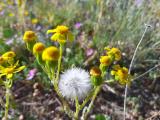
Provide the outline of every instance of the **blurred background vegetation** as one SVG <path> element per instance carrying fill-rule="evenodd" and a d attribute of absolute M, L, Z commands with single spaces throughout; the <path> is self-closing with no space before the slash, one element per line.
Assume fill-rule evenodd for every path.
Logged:
<path fill-rule="evenodd" d="M 99 56 L 103 53 L 104 47 L 108 46 L 113 47 L 117 47 L 121 49 L 123 57 L 121 64 L 125 65 L 128 68 L 134 51 L 143 33 L 145 28 L 145 24 L 153 26 L 149 28 L 141 45 L 136 56 L 133 67 L 132 71 L 132 75 L 137 76 L 143 73 L 158 64 L 159 64 L 160 59 L 160 0 L 0 0 L 0 55 L 9 50 L 13 50 L 17 53 L 17 57 L 23 62 L 21 64 L 27 65 L 27 68 L 22 75 L 14 77 L 18 80 L 24 80 L 28 79 L 28 75 L 31 70 L 36 68 L 38 70 L 36 76 L 33 80 L 28 82 L 39 82 L 48 89 L 50 88 L 50 84 L 48 79 L 36 62 L 34 57 L 26 50 L 23 40 L 22 40 L 24 31 L 28 30 L 32 30 L 36 32 L 38 36 L 39 40 L 49 45 L 55 44 L 49 40 L 50 36 L 45 33 L 48 29 L 56 27 L 58 25 L 64 25 L 68 26 L 75 35 L 75 39 L 74 43 L 66 45 L 65 53 L 63 57 L 63 61 L 64 63 L 62 71 L 73 66 L 78 66 L 84 68 L 88 70 L 91 66 L 99 64 Z M 146 82 L 141 79 L 145 79 L 149 80 L 149 85 L 153 84 L 152 82 L 160 78 L 159 67 L 148 74 L 143 78 L 134 81 L 132 86 L 135 90 L 140 88 L 136 87 L 142 85 Z M 141 108 L 136 106 L 140 106 L 139 100 L 140 98 L 134 96 L 127 98 L 134 102 L 131 106 L 133 105 L 136 110 Z M 143 118 L 147 117 L 142 115 L 142 119 Z M 155 109 L 159 109 L 158 105 Z M 145 88 L 148 89 L 148 86 Z"/>

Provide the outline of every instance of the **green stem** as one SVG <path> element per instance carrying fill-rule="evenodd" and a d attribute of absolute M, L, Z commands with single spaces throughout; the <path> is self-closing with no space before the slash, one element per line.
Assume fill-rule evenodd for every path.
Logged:
<path fill-rule="evenodd" d="M 77 120 L 78 120 L 79 113 L 80 109 L 79 100 L 78 102 L 78 97 L 76 97 L 75 100 L 76 107 L 76 111 L 74 115 L 74 119 Z"/>
<path fill-rule="evenodd" d="M 59 77 L 60 73 L 61 65 L 63 50 L 63 45 L 60 44 L 60 56 L 58 60 L 58 67 L 56 79 L 56 84 L 58 84 Z"/>
<path fill-rule="evenodd" d="M 73 116 L 73 112 L 70 108 L 69 105 L 65 100 L 59 90 L 58 86 L 58 82 L 60 74 L 61 65 L 62 57 L 63 49 L 63 45 L 60 44 L 60 56 L 58 60 L 58 68 L 55 80 L 54 77 L 54 75 L 53 71 L 49 74 L 49 78 L 50 78 L 53 84 L 54 88 L 54 89 L 58 95 L 60 99 L 61 103 L 62 101 L 63 108 L 66 114 L 68 114 L 68 116 L 72 118 Z M 54 78 L 54 82 L 53 81 Z"/>
<path fill-rule="evenodd" d="M 94 89 L 86 98 L 80 106 L 80 110 L 83 109 L 83 108 L 93 95 L 94 91 Z"/>
<path fill-rule="evenodd" d="M 5 120 L 8 120 L 8 116 L 9 106 L 9 102 L 10 90 L 7 86 L 6 88 L 6 92 L 5 97 L 6 97 L 5 110 Z"/>
<path fill-rule="evenodd" d="M 68 116 L 72 118 L 73 116 L 73 112 L 70 108 L 68 104 L 64 99 L 59 90 L 58 85 L 59 84 L 54 84 L 54 88 L 60 99 L 63 105 L 63 108 L 66 114 L 68 114 Z"/>
<path fill-rule="evenodd" d="M 91 110 L 94 102 L 98 94 L 101 89 L 101 86 L 97 86 L 95 89 L 95 91 L 93 95 L 92 99 L 88 107 L 86 112 L 84 113 L 83 118 L 85 120 L 88 114 Z"/>
<path fill-rule="evenodd" d="M 50 74 L 52 73 L 48 73 L 48 76 L 52 83 L 54 87 L 54 89 L 59 97 L 61 102 L 62 102 L 63 108 L 66 114 L 68 114 L 68 116 L 72 118 L 73 116 L 73 112 L 70 108 L 68 104 L 64 99 L 59 90 L 58 85 L 59 84 L 55 83 L 54 78 L 54 73 Z"/>

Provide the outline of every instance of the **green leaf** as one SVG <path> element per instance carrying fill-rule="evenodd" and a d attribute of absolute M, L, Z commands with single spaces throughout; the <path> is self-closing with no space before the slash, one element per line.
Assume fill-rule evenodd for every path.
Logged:
<path fill-rule="evenodd" d="M 97 116 L 96 114 L 96 119 L 94 120 L 106 120 L 105 116 L 100 114 L 98 114 Z"/>
<path fill-rule="evenodd" d="M 96 116 L 95 120 L 111 120 L 110 117 L 100 114 L 96 115 Z"/>

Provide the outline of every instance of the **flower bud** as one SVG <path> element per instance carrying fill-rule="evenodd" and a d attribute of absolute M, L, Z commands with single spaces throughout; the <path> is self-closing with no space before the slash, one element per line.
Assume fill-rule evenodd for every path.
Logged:
<path fill-rule="evenodd" d="M 101 76 L 101 72 L 99 68 L 97 67 L 92 67 L 90 71 L 90 75 L 96 77 L 97 77 Z"/>
<path fill-rule="evenodd" d="M 16 56 L 15 52 L 11 51 L 5 53 L 1 56 L 5 59 L 6 58 L 14 58 Z"/>
<path fill-rule="evenodd" d="M 33 46 L 33 54 L 41 54 L 45 48 L 45 45 L 43 43 L 39 42 L 37 43 Z"/>
<path fill-rule="evenodd" d="M 42 60 L 47 61 L 57 61 L 58 60 L 60 55 L 59 51 L 57 47 L 56 47 L 53 46 L 49 47 L 45 49 L 44 50 L 42 54 Z"/>
<path fill-rule="evenodd" d="M 94 86 L 98 86 L 102 84 L 103 82 L 103 80 L 101 76 L 97 77 L 93 76 L 91 76 L 91 81 Z"/>
<path fill-rule="evenodd" d="M 36 41 L 37 37 L 35 33 L 36 32 L 30 31 L 26 31 L 24 34 L 23 39 L 24 41 L 29 43 L 30 42 Z"/>

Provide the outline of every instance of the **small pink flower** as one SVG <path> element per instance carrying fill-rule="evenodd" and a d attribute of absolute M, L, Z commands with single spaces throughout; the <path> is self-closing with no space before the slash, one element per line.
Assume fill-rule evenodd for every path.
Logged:
<path fill-rule="evenodd" d="M 86 56 L 88 57 L 92 55 L 93 55 L 94 51 L 94 49 L 90 48 L 89 47 L 86 51 Z"/>
<path fill-rule="evenodd" d="M 78 22 L 74 25 L 76 29 L 79 29 L 83 24 L 79 22 Z"/>
<path fill-rule="evenodd" d="M 35 68 L 33 69 L 31 69 L 28 74 L 27 76 L 27 80 L 32 80 L 35 76 L 37 72 L 37 69 Z"/>

